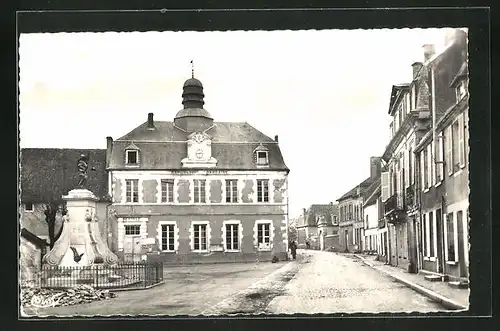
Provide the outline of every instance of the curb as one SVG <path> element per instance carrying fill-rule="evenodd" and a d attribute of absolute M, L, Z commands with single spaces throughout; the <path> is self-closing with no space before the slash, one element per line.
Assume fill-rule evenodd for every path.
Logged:
<path fill-rule="evenodd" d="M 404 284 L 412 289 L 417 292 L 424 295 L 448 309 L 457 310 L 468 310 L 468 308 L 456 302 L 437 293 L 419 285 L 392 274 L 384 270 L 379 269 L 371 263 L 367 261 L 362 257 L 358 255 L 354 254 L 355 257 L 359 259 L 365 264 L 389 277 L 390 277 L 399 282 Z"/>

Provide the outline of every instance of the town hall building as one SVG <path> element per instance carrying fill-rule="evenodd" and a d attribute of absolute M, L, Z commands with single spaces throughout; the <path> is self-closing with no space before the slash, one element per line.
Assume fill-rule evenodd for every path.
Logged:
<path fill-rule="evenodd" d="M 106 166 L 108 173 L 109 189 L 115 221 L 111 221 L 113 229 L 112 248 L 122 259 L 131 261 L 144 260 L 171 263 L 250 261 L 267 261 L 276 257 L 280 260 L 287 260 L 288 242 L 288 169 L 284 162 L 279 146 L 277 135 L 273 140 L 246 122 L 216 122 L 210 113 L 204 109 L 204 95 L 202 83 L 193 76 L 184 83 L 182 98 L 183 109 L 177 112 L 173 121 L 155 121 L 151 112 L 147 120 L 119 139 L 107 138 Z"/>

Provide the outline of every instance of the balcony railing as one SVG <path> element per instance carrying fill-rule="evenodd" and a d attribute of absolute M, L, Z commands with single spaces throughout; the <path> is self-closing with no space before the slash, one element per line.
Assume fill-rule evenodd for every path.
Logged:
<path fill-rule="evenodd" d="M 401 210 L 405 210 L 405 205 L 404 196 L 403 194 L 398 192 L 394 194 L 385 201 L 384 206 L 384 213 L 387 214 L 393 211 Z"/>

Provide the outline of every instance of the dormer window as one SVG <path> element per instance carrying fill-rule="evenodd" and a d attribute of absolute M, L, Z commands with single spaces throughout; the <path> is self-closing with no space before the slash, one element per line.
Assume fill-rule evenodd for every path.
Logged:
<path fill-rule="evenodd" d="M 260 165 L 267 165 L 268 163 L 268 152 L 262 151 L 258 151 L 257 154 L 257 164 Z"/>
<path fill-rule="evenodd" d="M 465 81 L 460 81 L 462 82 L 459 82 L 456 88 L 456 95 L 457 101 L 459 101 L 466 95 L 467 91 Z"/>
<path fill-rule="evenodd" d="M 127 166 L 139 166 L 140 162 L 140 153 L 139 149 L 136 145 L 132 143 L 125 150 L 125 162 Z"/>
<path fill-rule="evenodd" d="M 138 151 L 136 150 L 127 150 L 126 153 L 126 161 L 127 165 L 137 165 L 138 163 Z"/>
<path fill-rule="evenodd" d="M 255 157 L 255 161 L 257 166 L 266 166 L 269 164 L 268 155 L 268 149 L 261 144 L 254 150 Z"/>

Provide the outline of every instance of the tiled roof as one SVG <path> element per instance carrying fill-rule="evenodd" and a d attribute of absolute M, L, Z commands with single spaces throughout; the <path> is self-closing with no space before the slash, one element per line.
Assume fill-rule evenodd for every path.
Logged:
<path fill-rule="evenodd" d="M 357 185 L 350 190 L 338 199 L 337 200 L 337 201 L 341 201 L 352 197 L 356 197 L 360 196 L 357 193 L 358 187 L 360 190 L 360 195 L 362 195 L 367 188 L 372 184 L 375 179 L 369 177 L 362 182 Z"/>
<path fill-rule="evenodd" d="M 61 199 L 62 195 L 66 195 L 71 190 L 75 188 L 78 181 L 78 174 L 76 166 L 77 160 L 81 154 L 90 154 L 87 184 L 86 188 L 93 192 L 97 197 L 102 198 L 106 196 L 108 191 L 108 184 L 107 175 L 105 167 L 106 161 L 106 149 L 63 149 L 41 148 L 26 148 L 21 150 L 21 201 L 25 201 L 33 203 L 43 203 Z"/>
<path fill-rule="evenodd" d="M 332 204 L 312 204 L 307 211 L 307 226 L 317 226 L 317 216 L 323 215 L 327 224 L 328 225 L 332 225 L 332 216 L 338 216 L 338 205 L 336 204 L 330 205 Z"/>
<path fill-rule="evenodd" d="M 256 169 L 289 171 L 283 159 L 278 143 L 247 123 L 215 122 L 213 127 L 205 132 L 212 138 L 211 142 L 212 155 L 218 162 L 216 169 L 237 170 L 249 170 Z M 125 168 L 125 148 L 132 142 L 140 149 L 141 169 L 162 170 L 181 169 L 181 160 L 187 156 L 187 138 L 189 134 L 174 126 L 173 122 L 154 122 L 156 130 L 147 130 L 147 123 L 144 123 L 129 133 L 113 142 L 113 147 L 108 168 L 113 169 L 120 169 Z M 264 168 L 256 166 L 253 151 L 261 145 L 268 150 L 269 167 Z"/>

